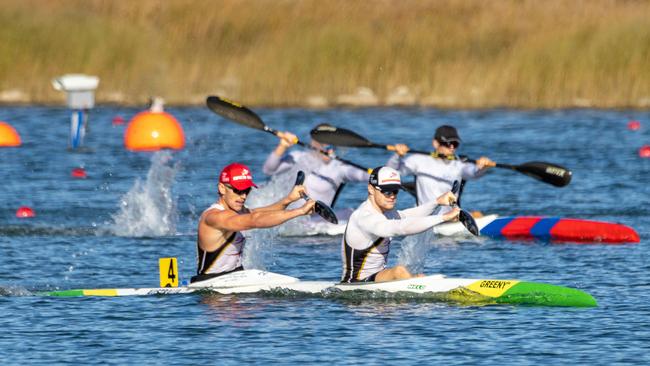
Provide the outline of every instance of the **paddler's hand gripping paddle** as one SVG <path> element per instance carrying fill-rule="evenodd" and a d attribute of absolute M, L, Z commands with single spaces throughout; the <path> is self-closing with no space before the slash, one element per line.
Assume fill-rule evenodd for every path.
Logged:
<path fill-rule="evenodd" d="M 314 208 L 316 213 L 320 216 L 325 220 L 333 224 L 338 224 L 338 220 L 333 210 L 328 206 L 321 201 L 316 200 Z M 298 171 L 296 180 L 295 185 L 302 185 L 305 179 L 305 175 L 303 171 Z M 303 199 L 307 200 L 307 201 L 311 199 L 307 194 L 303 193 L 302 195 Z"/>
<path fill-rule="evenodd" d="M 459 220 L 467 229 L 471 233 L 476 236 L 479 236 L 479 229 L 474 218 L 472 217 L 470 213 L 465 210 L 460 208 L 456 202 L 451 206 L 460 209 L 459 216 Z M 452 188 L 452 192 L 457 195 L 459 190 L 460 186 L 458 181 L 454 181 Z"/>

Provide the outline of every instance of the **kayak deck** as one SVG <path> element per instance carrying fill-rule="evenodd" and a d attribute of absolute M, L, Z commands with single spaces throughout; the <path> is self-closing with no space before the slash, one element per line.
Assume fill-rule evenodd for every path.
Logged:
<path fill-rule="evenodd" d="M 89 289 L 81 289 L 41 292 L 39 295 L 63 297 L 96 296 L 133 296 L 183 294 L 198 292 L 206 292 L 224 294 L 241 294 L 274 291 L 289 291 L 307 294 L 323 295 L 329 297 L 351 292 L 367 298 L 368 292 L 391 294 L 395 298 L 405 295 L 411 298 L 432 298 L 467 304 L 507 304 L 575 307 L 597 307 L 597 302 L 591 295 L 578 289 L 541 283 L 511 280 L 447 278 L 443 274 L 409 279 L 377 283 L 340 283 L 324 281 L 301 281 L 297 278 L 258 270 L 246 270 L 181 287 L 155 288 Z"/>

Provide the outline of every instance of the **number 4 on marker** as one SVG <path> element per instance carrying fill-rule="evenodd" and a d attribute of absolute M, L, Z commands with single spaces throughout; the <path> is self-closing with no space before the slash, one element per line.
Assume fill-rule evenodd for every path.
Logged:
<path fill-rule="evenodd" d="M 160 287 L 178 287 L 178 274 L 177 262 L 176 258 L 159 258 L 160 285 Z"/>

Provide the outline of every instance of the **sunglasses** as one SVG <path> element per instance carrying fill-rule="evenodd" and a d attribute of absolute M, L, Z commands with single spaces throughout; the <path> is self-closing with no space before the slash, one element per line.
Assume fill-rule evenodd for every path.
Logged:
<path fill-rule="evenodd" d="M 440 145 L 448 148 L 452 148 L 457 149 L 459 146 L 460 145 L 459 142 L 453 141 L 449 142 L 445 142 L 439 141 Z"/>
<path fill-rule="evenodd" d="M 332 145 L 322 145 L 321 148 L 321 150 L 325 151 L 334 150 L 334 146 Z"/>
<path fill-rule="evenodd" d="M 376 190 L 380 192 L 386 197 L 397 196 L 399 192 L 399 190 L 393 190 L 383 191 L 381 190 L 377 187 L 375 187 Z"/>
<path fill-rule="evenodd" d="M 225 186 L 237 195 L 241 195 L 240 196 L 245 194 L 246 195 L 250 194 L 252 187 L 247 188 L 243 190 L 240 190 L 235 188 L 228 184 L 225 185 Z"/>

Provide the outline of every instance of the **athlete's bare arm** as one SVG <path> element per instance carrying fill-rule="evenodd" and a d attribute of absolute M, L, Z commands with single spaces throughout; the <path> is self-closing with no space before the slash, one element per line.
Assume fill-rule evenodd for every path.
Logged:
<path fill-rule="evenodd" d="M 284 210 L 288 205 L 297 200 L 301 198 L 303 193 L 306 193 L 304 185 L 298 185 L 293 187 L 292 191 L 284 198 L 270 205 L 263 207 L 256 208 L 251 210 L 253 212 L 271 211 Z"/>
<path fill-rule="evenodd" d="M 253 229 L 258 228 L 266 228 L 276 226 L 296 217 L 309 214 L 313 211 L 314 201 L 308 201 L 301 207 L 290 210 L 255 210 L 249 213 L 239 214 L 231 210 L 221 211 L 215 210 L 207 214 L 204 221 L 209 227 L 225 232 L 233 232 Z"/>

